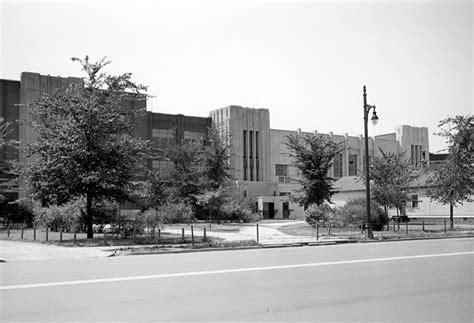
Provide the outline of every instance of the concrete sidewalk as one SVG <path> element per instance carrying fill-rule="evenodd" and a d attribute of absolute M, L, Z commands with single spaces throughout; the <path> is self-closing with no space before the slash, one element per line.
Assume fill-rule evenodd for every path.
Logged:
<path fill-rule="evenodd" d="M 2 262 L 9 261 L 31 261 L 38 260 L 61 259 L 85 258 L 98 257 L 109 257 L 117 247 L 65 247 L 47 244 L 35 243 L 19 241 L 14 241 L 0 240 L 0 259 Z"/>
<path fill-rule="evenodd" d="M 279 227 L 304 223 L 307 223 L 304 221 L 293 221 L 295 220 L 287 221 L 281 220 L 277 222 L 265 222 L 259 223 L 259 243 L 262 245 L 283 244 L 300 243 L 309 243 L 316 242 L 316 236 L 294 236 L 286 234 L 278 230 Z M 239 231 L 233 232 L 223 232 L 208 230 L 206 232 L 206 236 L 211 237 L 220 238 L 226 241 L 238 241 L 253 240 L 257 241 L 257 230 L 256 225 L 242 227 Z M 181 234 L 181 229 L 165 229 L 162 231 L 175 234 Z M 194 228 L 194 235 L 203 235 L 202 230 Z M 325 241 L 334 240 L 336 239 L 324 239 Z M 323 239 L 320 237 L 319 242 Z"/>
<path fill-rule="evenodd" d="M 89 258 L 98 257 L 107 257 L 115 254 L 115 251 L 125 248 L 128 249 L 143 248 L 143 245 L 137 246 L 115 246 L 93 247 L 66 247 L 48 244 L 36 243 L 20 241 L 0 240 L 0 261 L 29 261 L 59 259 Z M 266 246 L 299 243 L 316 243 L 316 237 L 312 236 L 292 236 L 279 231 L 277 228 L 285 225 L 298 224 L 304 221 L 277 221 L 279 222 L 259 223 L 259 244 Z M 257 236 L 256 225 L 241 228 L 239 231 L 231 232 L 207 231 L 207 236 L 218 238 L 231 242 L 252 240 L 257 241 Z M 181 229 L 168 229 L 166 228 L 162 231 L 177 234 L 181 234 Z M 183 246 L 175 248 L 168 248 L 168 251 L 183 251 Z M 320 237 L 319 242 L 335 241 L 338 239 L 321 239 Z M 202 235 L 203 231 L 195 228 L 195 235 Z"/>

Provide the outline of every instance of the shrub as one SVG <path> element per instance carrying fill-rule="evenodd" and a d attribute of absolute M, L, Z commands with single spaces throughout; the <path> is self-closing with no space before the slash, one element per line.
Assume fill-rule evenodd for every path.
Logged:
<path fill-rule="evenodd" d="M 326 225 L 331 220 L 334 213 L 334 212 L 329 205 L 325 204 L 323 204 L 319 206 L 315 204 L 311 204 L 305 211 L 306 217 L 306 221 L 309 225 L 314 226 L 319 223 L 319 224 Z"/>
<path fill-rule="evenodd" d="M 355 226 L 359 226 L 366 222 L 366 202 L 365 198 L 357 198 L 348 200 L 344 206 L 337 209 L 336 212 L 336 218 L 343 222 L 344 226 L 350 225 Z M 383 208 L 376 201 L 371 201 L 371 223 L 373 230 L 381 230 L 386 223 L 388 222 L 388 218 L 385 214 Z"/>
<path fill-rule="evenodd" d="M 35 216 L 34 221 L 35 225 L 41 225 L 46 226 L 53 231 L 58 231 L 62 229 L 64 231 L 72 231 L 79 230 L 83 221 L 83 213 L 81 209 L 83 205 L 83 201 L 79 199 L 60 206 L 53 205 L 48 207 L 41 207 L 35 208 L 33 212 Z"/>
<path fill-rule="evenodd" d="M 190 223 L 195 220 L 193 210 L 189 204 L 181 202 L 182 203 L 168 203 L 160 207 L 159 210 L 160 217 L 162 218 L 164 223 Z"/>
<path fill-rule="evenodd" d="M 8 223 L 24 223 L 29 226 L 33 225 L 34 219 L 34 214 L 32 209 L 26 205 L 21 203 L 17 201 L 13 202 L 4 201 L 0 206 L 3 210 L 4 221 Z"/>
<path fill-rule="evenodd" d="M 113 232 L 118 236 L 122 238 L 126 238 L 136 237 L 140 235 L 144 232 L 146 226 L 147 226 L 145 213 L 141 212 L 136 213 L 132 214 L 122 217 L 115 221 L 114 226 Z"/>
<path fill-rule="evenodd" d="M 253 222 L 255 218 L 254 214 L 251 208 L 247 199 L 241 200 L 237 200 L 231 198 L 226 201 L 221 207 L 221 216 L 225 221 L 236 222 Z"/>

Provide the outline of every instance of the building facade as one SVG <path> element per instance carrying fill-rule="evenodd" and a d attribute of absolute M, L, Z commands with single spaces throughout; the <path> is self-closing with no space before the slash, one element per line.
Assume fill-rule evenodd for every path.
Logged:
<path fill-rule="evenodd" d="M 166 114 L 147 111 L 143 114 L 135 114 L 134 110 L 146 108 L 146 100 L 124 100 L 121 105 L 129 115 L 136 136 L 152 141 L 154 157 L 148 161 L 149 168 L 155 170 L 166 169 L 170 162 L 161 157 L 161 152 L 183 142 L 203 139 L 210 127 L 216 128 L 223 137 L 232 142 L 230 161 L 232 179 L 228 183 L 229 192 L 235 196 L 255 198 L 260 209 L 266 218 L 294 218 L 303 216 L 303 209 L 291 197 L 301 194 L 298 179 L 300 175 L 298 170 L 294 165 L 285 142 L 288 135 L 308 136 L 314 135 L 327 137 L 344 144 L 346 150 L 335 158 L 329 175 L 337 179 L 352 178 L 362 174 L 364 158 L 364 136 L 352 136 L 348 134 L 320 133 L 316 131 L 304 132 L 300 129 L 294 130 L 271 129 L 270 124 L 270 111 L 266 109 L 249 108 L 233 105 L 210 111 L 209 117 L 186 116 L 181 114 Z M 82 79 L 71 77 L 64 78 L 34 73 L 22 73 L 20 81 L 0 80 L 0 116 L 8 122 L 13 122 L 8 139 L 18 140 L 21 144 L 20 151 L 13 149 L 1 150 L 1 159 L 27 161 L 26 157 L 21 153 L 23 147 L 36 139 L 35 132 L 28 124 L 29 119 L 28 104 L 37 101 L 42 95 L 53 93 L 56 89 L 73 84 L 83 84 Z M 396 128 L 394 133 L 376 136 L 369 139 L 369 153 L 371 157 L 380 155 L 381 151 L 396 153 L 404 152 L 414 165 L 429 165 L 430 161 L 428 131 L 427 127 L 415 127 L 403 125 Z M 14 190 L 17 197 L 25 197 L 24 183 L 20 181 Z"/>
<path fill-rule="evenodd" d="M 5 161 L 19 160 L 26 163 L 34 157 L 27 157 L 23 152 L 25 147 L 36 140 L 35 130 L 29 125 L 30 115 L 28 111 L 30 103 L 34 103 L 44 95 L 51 94 L 58 89 L 74 84 L 82 85 L 84 81 L 80 78 L 70 77 L 65 78 L 35 73 L 23 72 L 20 81 L 8 80 L 0 80 L 0 116 L 6 122 L 12 122 L 6 139 L 20 142 L 20 149 L 8 148 L 0 150 L 0 158 Z M 146 109 L 146 100 L 124 99 L 121 103 L 121 107 L 127 114 L 130 122 L 133 126 L 134 135 L 151 141 L 155 157 L 148 161 L 149 168 L 157 170 L 168 167 L 168 161 L 160 159 L 160 151 L 166 150 L 178 143 L 203 138 L 211 125 L 211 118 L 157 113 L 148 111 L 142 115 L 134 111 Z M 9 199 L 28 198 L 24 182 L 20 180 L 9 184 L 7 189 L 2 189 Z"/>
<path fill-rule="evenodd" d="M 231 156 L 231 162 L 234 180 L 229 185 L 234 195 L 259 198 L 259 209 L 263 212 L 264 217 L 275 218 L 290 218 L 303 216 L 303 211 L 299 205 L 292 202 L 291 196 L 301 195 L 298 179 L 300 176 L 299 171 L 293 164 L 288 147 L 285 143 L 288 135 L 309 136 L 315 135 L 328 137 L 337 142 L 344 143 L 345 151 L 335 158 L 329 174 L 336 179 L 362 175 L 365 152 L 363 136 L 351 136 L 347 133 L 340 135 L 332 133 L 323 134 L 316 131 L 304 132 L 300 129 L 294 130 L 287 130 L 271 129 L 269 110 L 265 109 L 246 108 L 233 105 L 209 112 L 214 127 L 218 129 L 223 136 L 229 136 L 233 143 L 233 150 Z M 415 127 L 404 125 L 396 128 L 394 133 L 376 136 L 369 139 L 369 158 L 381 155 L 381 151 L 395 153 L 405 152 L 405 156 L 411 160 L 414 165 L 429 164 L 429 150 L 428 129 L 424 127 Z"/>

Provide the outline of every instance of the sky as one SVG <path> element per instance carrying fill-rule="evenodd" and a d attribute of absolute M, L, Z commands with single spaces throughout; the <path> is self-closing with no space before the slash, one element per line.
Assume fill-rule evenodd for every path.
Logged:
<path fill-rule="evenodd" d="M 194 1 L 0 1 L 0 79 L 19 80 L 23 71 L 60 76 L 83 76 L 78 64 L 71 61 L 71 57 L 90 57 L 94 62 L 105 56 L 112 61 L 107 70 L 114 74 L 131 72 L 135 81 L 149 86 L 149 94 L 154 96 L 148 103 L 148 109 L 157 112 L 207 117 L 211 110 L 231 105 L 270 109 L 270 128 L 278 129 L 326 132 L 356 136 L 363 134 L 363 86 L 367 85 L 368 103 L 377 107 L 378 126 L 369 126 L 369 136 L 394 132 L 396 126 L 404 124 L 428 128 L 430 136 L 430 152 L 438 152 L 446 148 L 445 139 L 435 135 L 439 121 L 448 116 L 473 114 L 473 47 L 473 1 L 352 1 L 339 2 L 305 1 L 248 1 L 244 0 Z"/>

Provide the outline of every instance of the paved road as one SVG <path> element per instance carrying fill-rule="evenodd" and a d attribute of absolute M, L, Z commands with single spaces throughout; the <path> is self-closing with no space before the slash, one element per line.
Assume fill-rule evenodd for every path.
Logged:
<path fill-rule="evenodd" d="M 1 322 L 22 321 L 267 321 L 345 321 L 411 321 L 474 322 L 474 262 L 473 239 L 453 239 L 448 240 L 413 241 L 314 247 L 284 248 L 233 251 L 85 259 L 72 259 L 1 263 L 0 318 Z"/>

